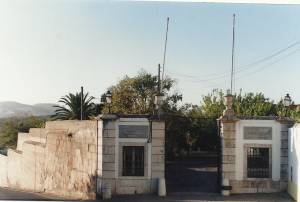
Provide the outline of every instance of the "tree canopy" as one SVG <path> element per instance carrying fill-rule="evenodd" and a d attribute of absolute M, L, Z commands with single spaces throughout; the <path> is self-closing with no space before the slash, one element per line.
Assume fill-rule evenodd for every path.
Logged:
<path fill-rule="evenodd" d="M 48 117 L 39 117 L 29 116 L 31 117 L 17 118 L 11 118 L 7 119 L 2 122 L 1 121 L 0 138 L 0 149 L 3 148 L 8 147 L 15 148 L 17 143 L 17 136 L 18 132 L 29 132 L 30 127 L 31 128 L 40 128 L 44 127 L 44 125 Z"/>
<path fill-rule="evenodd" d="M 243 94 L 241 90 L 238 94 L 233 94 L 233 108 L 235 115 L 240 116 L 290 116 L 297 119 L 297 117 L 299 114 L 296 109 L 285 108 L 283 105 L 283 101 L 281 100 L 277 103 L 276 103 L 268 98 L 262 93 L 245 93 Z M 196 105 L 192 106 L 190 110 L 186 113 L 190 116 L 195 117 L 204 117 L 217 118 L 221 116 L 224 109 L 225 109 L 224 100 L 224 94 L 222 90 L 215 90 L 207 95 L 203 96 L 200 105 Z"/>
<path fill-rule="evenodd" d="M 142 70 L 137 75 L 132 77 L 126 76 L 122 79 L 115 85 L 111 86 L 109 89 L 112 93 L 112 97 L 111 110 L 113 113 L 136 114 L 149 114 L 153 113 L 155 107 L 154 104 L 154 98 L 157 93 L 157 76 L 153 75 Z M 163 104 L 163 109 L 168 110 L 173 107 L 177 108 L 177 102 L 181 100 L 182 96 L 175 92 L 172 93 L 171 91 L 175 84 L 175 80 L 167 77 L 162 82 L 162 91 L 166 94 L 165 100 Z M 104 112 L 108 112 L 108 104 L 104 108 Z"/>
<path fill-rule="evenodd" d="M 76 92 L 78 93 L 72 94 L 74 93 L 70 93 L 61 98 L 58 102 L 63 105 L 55 105 L 54 107 L 56 108 L 55 113 L 52 117 L 54 119 L 67 120 L 71 119 L 75 119 L 80 120 L 81 118 L 81 93 Z M 90 119 L 91 116 L 95 116 L 97 112 L 97 106 L 92 102 L 94 98 L 87 93 L 86 93 L 84 94 L 83 95 L 83 110 L 82 115 L 83 115 L 82 119 L 85 120 Z"/>

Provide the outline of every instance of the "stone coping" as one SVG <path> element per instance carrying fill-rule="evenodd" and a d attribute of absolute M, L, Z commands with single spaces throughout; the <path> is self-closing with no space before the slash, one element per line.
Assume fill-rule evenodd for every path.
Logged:
<path fill-rule="evenodd" d="M 289 117 L 275 116 L 235 116 L 239 119 L 246 120 L 269 120 L 284 121 L 294 122 L 294 120 L 293 119 Z"/>
<path fill-rule="evenodd" d="M 235 121 L 242 120 L 273 120 L 281 122 L 285 122 L 294 123 L 295 121 L 295 120 L 289 117 L 275 116 L 234 116 L 232 117 L 222 116 L 218 119 L 221 120 Z"/>
<path fill-rule="evenodd" d="M 110 114 L 102 114 L 97 117 L 98 120 L 115 120 L 121 118 L 146 118 L 150 120 L 164 120 L 164 116 L 166 115 L 162 114 L 159 118 L 157 115 L 145 114 L 121 114 L 114 113 Z"/>

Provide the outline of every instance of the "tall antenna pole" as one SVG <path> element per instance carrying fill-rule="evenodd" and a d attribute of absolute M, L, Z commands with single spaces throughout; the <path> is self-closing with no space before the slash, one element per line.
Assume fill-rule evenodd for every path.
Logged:
<path fill-rule="evenodd" d="M 80 110 L 81 116 L 80 117 L 82 121 L 83 119 L 83 88 L 81 85 L 81 99 L 80 108 L 81 106 Z"/>
<path fill-rule="evenodd" d="M 166 54 L 167 46 L 168 33 L 169 21 L 169 17 L 167 17 L 167 23 L 166 34 L 165 38 L 164 53 L 163 61 L 162 74 L 162 80 L 164 79 L 165 65 Z M 162 89 L 162 84 L 161 87 Z"/>
<path fill-rule="evenodd" d="M 161 92 L 161 78 L 160 80 L 161 67 L 159 63 L 158 66 L 158 83 L 157 90 L 158 92 L 156 93 L 160 94 Z"/>
<path fill-rule="evenodd" d="M 232 61 L 231 76 L 231 90 L 230 92 L 232 95 L 233 91 L 233 84 L 234 68 L 234 55 L 235 39 L 235 14 L 233 14 L 233 30 L 232 35 L 233 33 L 232 38 L 233 36 L 232 41 Z"/>

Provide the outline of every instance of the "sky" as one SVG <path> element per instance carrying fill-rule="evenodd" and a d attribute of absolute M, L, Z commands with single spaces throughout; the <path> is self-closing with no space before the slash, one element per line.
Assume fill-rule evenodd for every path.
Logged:
<path fill-rule="evenodd" d="M 235 92 L 262 92 L 272 100 L 278 100 L 289 93 L 295 103 L 300 103 L 300 27 L 300 5 L 276 5 L 166 2 L 97 1 L 89 0 L 25 0 L 1 0 L 0 7 L 0 101 L 15 101 L 27 104 L 44 103 L 55 103 L 62 95 L 79 91 L 81 86 L 93 96 L 98 97 L 106 91 L 108 87 L 115 84 L 126 75 L 133 76 L 143 69 L 156 75 L 158 63 L 162 63 L 166 25 L 166 17 L 170 18 L 165 70 L 167 75 L 176 79 L 177 83 L 174 90 L 183 94 L 183 102 L 199 104 L 203 95 L 210 93 L 215 88 L 226 90 L 230 87 L 231 54 L 232 38 L 232 14 L 236 13 L 235 40 Z"/>

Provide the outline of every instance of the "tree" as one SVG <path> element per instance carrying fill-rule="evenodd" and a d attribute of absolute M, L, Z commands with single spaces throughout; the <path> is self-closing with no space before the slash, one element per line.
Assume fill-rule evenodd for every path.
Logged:
<path fill-rule="evenodd" d="M 247 93 L 243 95 L 240 91 L 240 94 L 236 95 L 235 93 L 233 101 L 233 107 L 236 115 L 257 116 L 274 116 L 278 115 L 278 111 L 276 109 L 276 105 L 273 101 L 269 101 L 269 99 L 265 97 L 262 93 L 258 93 L 254 94 L 255 93 Z"/>
<path fill-rule="evenodd" d="M 244 93 L 243 95 L 241 91 L 239 94 L 233 94 L 233 108 L 235 115 L 240 116 L 276 116 L 283 115 L 283 106 L 281 101 L 274 105 L 274 101 L 269 101 L 269 99 L 265 97 L 263 93 Z M 220 90 L 213 90 L 213 92 L 205 96 L 203 96 L 201 104 L 199 106 L 195 105 L 192 108 L 188 113 L 189 116 L 196 117 L 200 117 L 219 118 L 222 114 L 223 110 L 225 109 L 224 100 L 224 93 Z"/>
<path fill-rule="evenodd" d="M 138 74 L 137 76 L 132 77 L 126 76 L 115 85 L 110 87 L 109 90 L 111 91 L 112 95 L 111 111 L 114 113 L 133 114 L 152 114 L 155 108 L 154 103 L 154 98 L 157 93 L 157 76 L 153 75 L 142 70 Z M 177 93 L 170 94 L 170 90 L 174 87 L 175 82 L 176 81 L 168 77 L 162 81 L 162 88 L 163 92 L 167 95 L 163 105 L 164 109 L 169 111 L 172 106 L 174 110 L 175 109 L 179 100 L 183 97 Z M 104 108 L 104 112 L 108 112 L 108 105 L 106 104 Z"/>
<path fill-rule="evenodd" d="M 295 121 L 300 122 L 300 109 L 296 109 L 298 108 L 294 109 L 295 110 L 291 111 L 291 116 Z"/>
<path fill-rule="evenodd" d="M 79 120 L 81 119 L 81 93 L 75 93 L 77 94 L 68 93 L 70 94 L 64 96 L 64 97 L 60 98 L 59 103 L 63 104 L 62 106 L 60 105 L 55 105 L 54 107 L 56 108 L 55 113 L 52 117 L 53 119 L 68 120 L 76 119 Z M 90 119 L 91 117 L 96 115 L 97 111 L 97 105 L 96 105 L 91 101 L 95 98 L 86 93 L 83 96 L 83 115 L 82 119 L 85 120 Z"/>
<path fill-rule="evenodd" d="M 18 132 L 25 132 L 25 133 L 29 132 L 30 127 L 31 128 L 43 128 L 47 119 L 49 118 L 45 117 L 38 117 L 30 116 L 32 117 L 20 118 L 8 118 L 10 119 L 4 121 L 3 125 L 1 126 L 0 135 L 0 149 L 3 148 L 8 147 L 15 148 L 17 144 L 17 136 Z"/>

